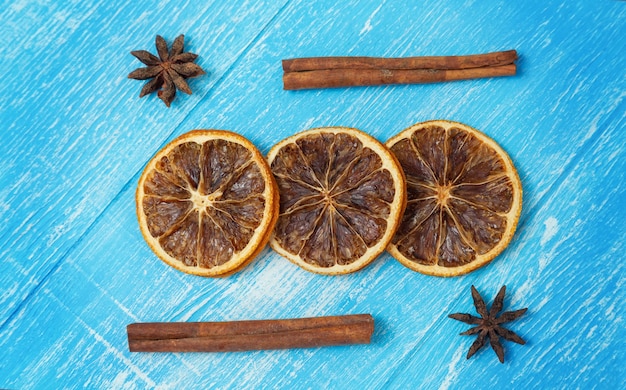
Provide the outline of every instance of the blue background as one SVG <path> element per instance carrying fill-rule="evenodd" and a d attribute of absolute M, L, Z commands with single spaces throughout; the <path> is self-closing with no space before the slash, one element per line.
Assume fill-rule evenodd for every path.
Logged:
<path fill-rule="evenodd" d="M 624 253 L 626 237 L 626 116 L 626 3 L 619 1 L 341 1 L 165 1 L 160 2 L 4 0 L 0 9 L 0 137 L 0 388 L 452 388 L 626 388 L 626 350 Z M 478 128 L 499 142 L 516 163 L 524 188 L 523 208 L 517 233 L 508 248 L 492 263 L 468 275 L 447 279 L 415 274 L 385 254 L 359 272 L 339 278 L 306 273 L 267 248 L 243 271 L 225 279 L 209 279 L 183 274 L 158 261 L 142 239 L 135 217 L 134 191 L 142 168 L 157 150 L 174 137 L 195 128 L 229 129 L 248 137 L 264 154 L 280 139 L 313 126 L 347 126 L 362 129 L 383 142 L 406 127 L 428 119 L 451 119 Z M 127 323 L 150 321 L 210 321 L 372 313 L 377 324 L 371 345 L 223 354 L 129 354 L 125 329 Z M 473 54 L 516 48 L 520 56 L 517 76 L 437 84 L 283 92 L 281 58 L 336 55 L 401 56 Z M 169 110 L 154 95 L 137 99 L 142 84 L 125 76 L 141 64 L 128 52 L 142 48 L 153 52 L 156 33 L 171 41 L 180 33 L 186 34 L 186 49 L 200 55 L 198 62 L 210 74 L 190 81 L 194 95 L 179 94 Z M 506 311 L 528 306 L 529 312 L 509 326 L 528 342 L 524 346 L 505 341 L 505 365 L 487 347 L 468 361 L 464 357 L 474 338 L 457 335 L 468 326 L 446 318 L 450 312 L 474 312 L 469 291 L 473 283 L 490 303 L 501 285 L 507 284 Z"/>

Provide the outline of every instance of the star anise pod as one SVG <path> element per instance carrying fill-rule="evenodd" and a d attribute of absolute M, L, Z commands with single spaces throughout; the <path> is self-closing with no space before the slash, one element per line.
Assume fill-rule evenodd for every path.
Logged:
<path fill-rule="evenodd" d="M 194 63 L 198 55 L 190 52 L 184 52 L 184 35 L 180 34 L 174 41 L 169 49 L 163 37 L 156 35 L 156 46 L 158 57 L 145 50 L 131 51 L 131 54 L 144 63 L 147 67 L 138 68 L 129 74 L 128 78 L 140 80 L 144 80 L 151 79 L 142 87 L 139 98 L 158 90 L 158 97 L 169 107 L 175 97 L 177 89 L 188 94 L 193 93 L 185 80 L 189 78 L 196 77 L 206 73 L 201 67 Z"/>
<path fill-rule="evenodd" d="M 481 317 L 477 317 L 466 313 L 455 313 L 448 316 L 453 319 L 477 326 L 459 334 L 464 335 L 469 335 L 478 334 L 477 338 L 471 346 L 467 354 L 467 360 L 486 344 L 487 337 L 492 348 L 497 355 L 501 363 L 504 363 L 504 350 L 499 339 L 501 337 L 506 340 L 512 341 L 519 344 L 525 344 L 525 341 L 515 333 L 500 325 L 515 320 L 524 314 L 528 308 L 512 311 L 507 311 L 498 316 L 498 313 L 502 310 L 506 286 L 502 286 L 495 299 L 491 307 L 488 311 L 484 301 L 474 286 L 472 286 L 471 291 L 476 310 Z"/>

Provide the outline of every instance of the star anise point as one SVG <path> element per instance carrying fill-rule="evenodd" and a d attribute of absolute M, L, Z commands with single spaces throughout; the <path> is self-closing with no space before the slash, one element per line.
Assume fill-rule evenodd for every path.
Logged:
<path fill-rule="evenodd" d="M 131 54 L 148 67 L 137 68 L 128 74 L 128 78 L 139 80 L 149 80 L 142 88 L 139 98 L 157 91 L 157 95 L 169 108 L 176 95 L 176 89 L 187 94 L 192 94 L 192 91 L 187 82 L 186 79 L 200 76 L 207 73 L 201 67 L 194 63 L 199 55 L 188 52 L 184 52 L 184 35 L 180 34 L 173 42 L 169 49 L 165 40 L 162 36 L 156 35 L 155 44 L 157 51 L 157 56 L 145 50 L 139 50 L 131 51 Z"/>
<path fill-rule="evenodd" d="M 470 286 L 475 308 L 480 316 L 479 318 L 467 313 L 457 313 L 449 314 L 448 317 L 468 324 L 477 325 L 461 333 L 461 335 L 470 335 L 479 334 L 472 344 L 467 354 L 467 360 L 472 356 L 486 344 L 488 339 L 491 347 L 496 354 L 500 362 L 504 364 L 504 349 L 500 341 L 500 338 L 520 344 L 525 344 L 524 340 L 514 332 L 501 326 L 501 324 L 515 320 L 524 314 L 528 308 L 505 312 L 498 316 L 503 307 L 506 286 L 502 286 L 489 310 L 488 310 L 482 297 L 474 286 Z"/>

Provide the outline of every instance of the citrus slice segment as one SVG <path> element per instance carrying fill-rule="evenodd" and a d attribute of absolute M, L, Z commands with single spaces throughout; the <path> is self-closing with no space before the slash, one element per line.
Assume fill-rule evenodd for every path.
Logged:
<path fill-rule="evenodd" d="M 204 276 L 224 276 L 239 270 L 254 258 L 267 244 L 278 215 L 278 193 L 276 185 L 266 160 L 251 142 L 238 134 L 221 130 L 195 130 L 180 136 L 169 143 L 150 160 L 140 177 L 136 193 L 136 208 L 140 229 L 149 246 L 159 258 L 169 265 L 186 273 Z"/>
<path fill-rule="evenodd" d="M 278 185 L 280 196 L 280 213 L 270 244 L 274 250 L 297 265 L 311 272 L 330 275 L 344 274 L 356 271 L 372 262 L 388 245 L 400 220 L 406 201 L 404 176 L 396 159 L 384 145 L 360 130 L 341 127 L 326 127 L 307 130 L 281 141 L 269 151 L 268 160 Z"/>
<path fill-rule="evenodd" d="M 443 120 L 436 120 L 413 125 L 390 139 L 386 144 L 398 159 L 405 173 L 407 184 L 407 206 L 400 225 L 387 250 L 404 265 L 421 273 L 439 276 L 455 276 L 470 272 L 488 263 L 508 245 L 514 234 L 522 207 L 522 187 L 516 170 L 510 158 L 498 144 L 483 133 L 464 124 Z"/>

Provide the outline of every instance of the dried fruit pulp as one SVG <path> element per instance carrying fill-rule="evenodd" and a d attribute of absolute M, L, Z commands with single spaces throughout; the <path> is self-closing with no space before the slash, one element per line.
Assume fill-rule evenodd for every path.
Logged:
<path fill-rule="evenodd" d="M 355 129 L 335 127 L 308 130 L 283 140 L 273 147 L 267 157 L 278 184 L 280 195 L 280 214 L 270 244 L 274 250 L 303 268 L 320 274 L 342 274 L 355 271 L 370 263 L 386 247 L 396 228 L 406 201 L 404 177 L 396 159 L 386 147 L 367 134 Z"/>
<path fill-rule="evenodd" d="M 234 133 L 218 130 L 195 130 L 178 137 L 156 154 L 146 167 L 139 181 L 136 195 L 137 213 L 141 231 L 149 246 L 164 262 L 184 272 L 205 276 L 222 276 L 235 272 L 252 260 L 263 248 L 268 240 L 277 217 L 278 197 L 276 186 L 266 161 L 253 144 L 243 137 Z"/>
<path fill-rule="evenodd" d="M 522 199 L 522 187 L 515 168 L 510 158 L 497 143 L 482 133 L 464 124 L 447 121 L 429 121 L 412 126 L 388 141 L 387 145 L 399 160 L 406 175 L 408 203 L 402 221 L 388 249 L 393 256 L 406 266 L 422 273 L 440 276 L 454 276 L 469 272 L 489 262 L 507 246 L 515 231 L 521 209 Z"/>

